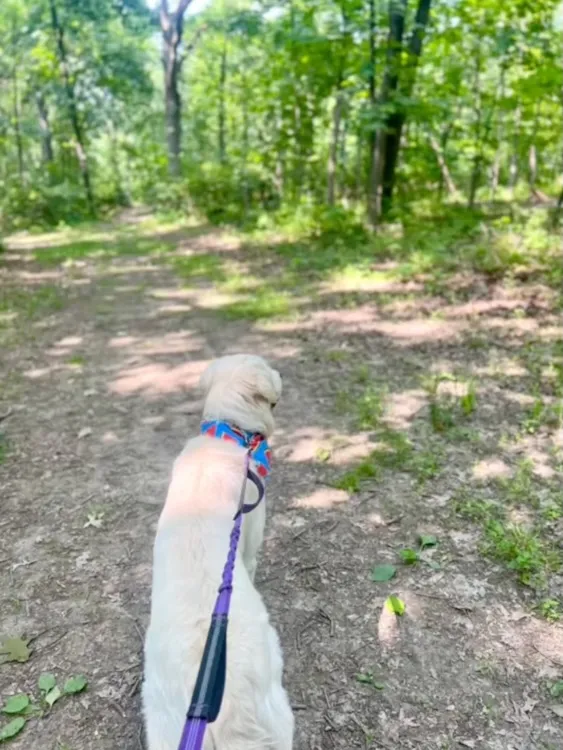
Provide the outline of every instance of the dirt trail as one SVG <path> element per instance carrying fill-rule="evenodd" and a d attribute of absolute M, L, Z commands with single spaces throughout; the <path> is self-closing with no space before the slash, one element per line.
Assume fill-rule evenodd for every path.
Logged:
<path fill-rule="evenodd" d="M 20 692 L 35 693 L 39 674 L 86 675 L 88 691 L 62 699 L 42 719 L 32 720 L 12 744 L 13 750 L 138 750 L 141 746 L 139 702 L 142 639 L 148 616 L 152 540 L 172 461 L 187 438 L 198 430 L 198 405 L 194 390 L 199 374 L 213 356 L 247 350 L 268 357 L 283 374 L 285 389 L 274 444 L 276 461 L 268 496 L 269 520 L 258 580 L 284 644 L 288 685 L 297 718 L 296 750 L 362 747 L 414 749 L 554 750 L 563 747 L 563 723 L 545 686 L 563 676 L 563 629 L 529 614 L 525 594 L 511 573 L 478 555 L 478 530 L 452 513 L 451 501 L 463 476 L 493 455 L 488 437 L 513 419 L 513 407 L 492 385 L 476 426 L 485 438 L 478 446 L 457 443 L 447 446 L 442 475 L 420 488 L 409 474 L 387 471 L 375 488 L 351 495 L 327 486 L 327 476 L 365 453 L 366 436 L 355 434 L 333 408 L 335 397 L 357 365 L 365 362 L 390 391 L 391 418 L 412 430 L 413 440 L 424 440 L 425 393 L 420 391 L 420 375 L 440 361 L 486 366 L 485 350 L 464 346 L 462 332 L 475 326 L 466 315 L 421 319 L 415 311 L 387 319 L 367 307 L 315 311 L 299 321 L 261 326 L 245 321 L 226 321 L 182 293 L 182 286 L 167 265 L 136 256 L 45 269 L 32 260 L 32 248 L 17 239 L 11 242 L 1 282 L 29 286 L 52 283 L 66 290 L 62 307 L 16 327 L 17 338 L 3 348 L 0 413 L 13 410 L 2 425 L 9 447 L 1 473 L 0 552 L 0 634 L 33 637 L 30 661 L 0 666 L 0 697 Z M 368 577 L 377 562 L 396 562 L 398 549 L 412 546 L 420 533 L 436 535 L 440 543 L 428 558 L 439 564 L 401 567 L 391 583 L 375 584 Z M 176 243 L 183 253 L 192 243 L 198 252 L 221 252 L 221 238 L 212 233 Z M 385 615 L 384 600 L 392 592 L 406 601 L 406 614 L 399 619 Z M 331 470 L 318 456 L 329 442 L 332 446 Z"/>

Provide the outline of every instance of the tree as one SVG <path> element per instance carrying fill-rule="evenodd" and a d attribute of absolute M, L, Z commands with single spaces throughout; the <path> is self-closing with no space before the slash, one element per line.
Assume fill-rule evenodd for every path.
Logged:
<path fill-rule="evenodd" d="M 182 120 L 182 104 L 179 80 L 183 63 L 187 54 L 194 48 L 198 34 L 183 51 L 181 47 L 184 29 L 184 17 L 193 0 L 180 0 L 177 10 L 172 13 L 169 9 L 168 0 L 160 0 L 160 21 L 163 43 L 164 92 L 165 96 L 166 132 L 170 175 L 177 178 L 181 172 Z"/>

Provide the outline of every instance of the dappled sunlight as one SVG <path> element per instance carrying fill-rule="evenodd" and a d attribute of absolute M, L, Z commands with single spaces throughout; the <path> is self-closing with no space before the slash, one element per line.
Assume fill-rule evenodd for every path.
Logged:
<path fill-rule="evenodd" d="M 493 378 L 504 377 L 524 377 L 528 374 L 528 370 L 515 358 L 504 356 L 500 356 L 495 352 L 491 358 L 489 364 L 485 365 L 472 365 L 472 371 L 474 374 Z"/>
<path fill-rule="evenodd" d="M 150 297 L 161 300 L 188 300 L 192 298 L 195 292 L 191 289 L 171 287 L 172 288 L 159 288 L 147 290 L 146 294 Z"/>
<path fill-rule="evenodd" d="M 408 429 L 413 420 L 423 408 L 427 405 L 428 401 L 427 395 L 422 389 L 415 389 L 404 391 L 391 393 L 387 396 L 385 408 L 385 420 L 391 426 L 397 429 Z"/>
<path fill-rule="evenodd" d="M 349 494 L 341 490 L 328 487 L 322 487 L 315 490 L 308 495 L 296 498 L 290 503 L 289 508 L 296 508 L 323 510 L 330 509 L 341 504 L 349 501 Z"/>
<path fill-rule="evenodd" d="M 16 270 L 13 274 L 13 278 L 26 282 L 40 282 L 64 279 L 64 274 L 61 270 L 43 271 L 34 271 Z"/>
<path fill-rule="evenodd" d="M 167 304 L 159 306 L 153 313 L 154 316 L 167 315 L 173 315 L 184 314 L 189 312 L 193 310 L 193 307 L 189 305 L 177 303 L 178 304 Z"/>
<path fill-rule="evenodd" d="M 53 364 L 55 365 L 44 367 L 40 367 L 32 368 L 23 372 L 23 376 L 31 380 L 41 379 L 51 374 L 60 370 L 62 366 L 58 364 Z"/>
<path fill-rule="evenodd" d="M 108 387 L 111 392 L 121 396 L 137 394 L 142 394 L 153 397 L 157 397 L 166 394 L 192 389 L 196 387 L 200 377 L 210 360 L 197 360 L 192 362 L 188 362 L 175 366 L 162 363 L 154 363 L 121 369 Z"/>
<path fill-rule="evenodd" d="M 511 468 L 500 458 L 491 457 L 491 458 L 483 459 L 474 464 L 472 468 L 472 475 L 476 480 L 485 482 L 490 480 L 508 478 L 511 474 Z"/>

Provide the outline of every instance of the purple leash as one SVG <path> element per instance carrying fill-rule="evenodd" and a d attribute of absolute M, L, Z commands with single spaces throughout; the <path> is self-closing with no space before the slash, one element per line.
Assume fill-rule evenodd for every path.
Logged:
<path fill-rule="evenodd" d="M 265 492 L 263 483 L 250 468 L 251 447 L 245 455 L 245 471 L 239 503 L 230 537 L 228 556 L 222 574 L 222 578 L 214 608 L 203 654 L 191 701 L 178 750 L 201 750 L 207 724 L 215 721 L 220 709 L 224 692 L 226 673 L 226 640 L 236 555 L 240 537 L 243 514 L 251 511 L 262 501 Z M 249 505 L 244 504 L 245 492 L 248 478 L 256 485 L 259 495 L 257 502 Z"/>

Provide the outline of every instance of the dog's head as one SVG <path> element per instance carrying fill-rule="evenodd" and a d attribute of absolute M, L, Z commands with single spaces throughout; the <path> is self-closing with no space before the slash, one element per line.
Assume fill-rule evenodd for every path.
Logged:
<path fill-rule="evenodd" d="M 271 434 L 274 428 L 273 410 L 281 395 L 282 389 L 282 382 L 280 374 L 269 366 L 260 356 L 238 354 L 216 359 L 204 372 L 200 381 L 200 386 L 204 392 L 203 418 L 210 420 L 224 420 L 232 423 L 242 429 L 263 434 L 267 436 Z"/>

